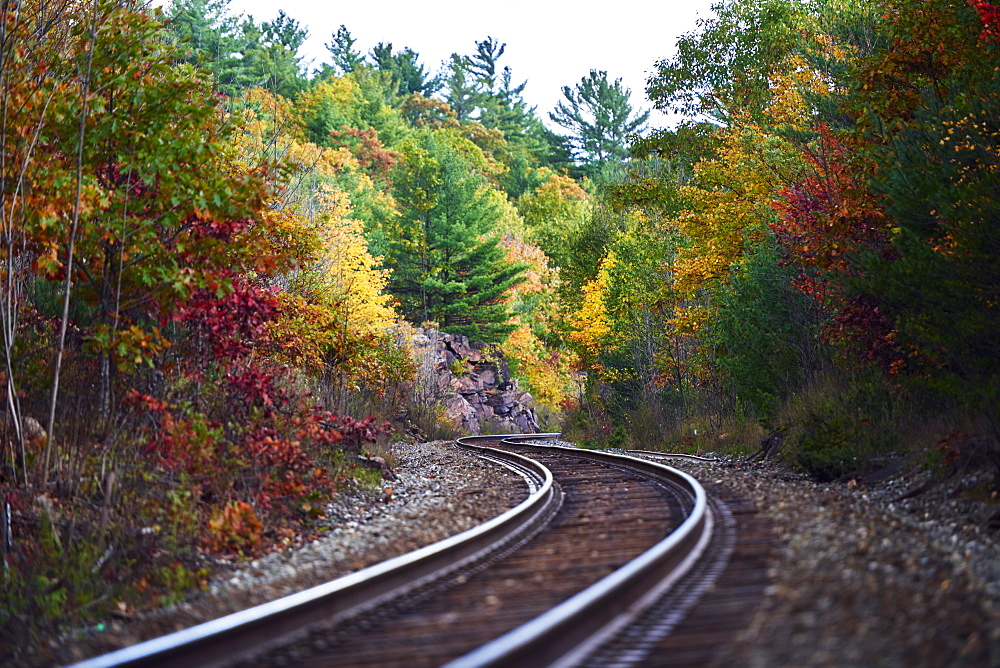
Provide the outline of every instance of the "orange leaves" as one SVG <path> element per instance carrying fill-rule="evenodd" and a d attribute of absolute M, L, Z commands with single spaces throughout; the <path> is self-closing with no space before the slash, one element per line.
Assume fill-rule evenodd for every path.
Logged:
<path fill-rule="evenodd" d="M 527 324 L 522 324 L 510 334 L 506 343 L 507 357 L 517 360 L 518 375 L 527 381 L 527 388 L 536 402 L 556 409 L 572 397 L 579 381 L 574 370 L 578 360 L 576 355 L 569 351 L 550 348 L 541 341 Z"/>
<path fill-rule="evenodd" d="M 516 293 L 524 295 L 537 294 L 552 292 L 558 283 L 558 271 L 550 266 L 548 257 L 541 248 L 525 241 L 512 233 L 503 234 L 500 244 L 506 251 L 507 260 L 513 264 L 522 264 L 527 266 L 524 272 L 525 280 L 513 289 Z"/>
<path fill-rule="evenodd" d="M 208 523 L 208 534 L 205 539 L 205 546 L 210 550 L 217 552 L 228 551 L 235 554 L 248 554 L 261 546 L 261 540 L 262 524 L 251 505 L 242 501 L 235 501 L 228 504 L 214 514 Z"/>

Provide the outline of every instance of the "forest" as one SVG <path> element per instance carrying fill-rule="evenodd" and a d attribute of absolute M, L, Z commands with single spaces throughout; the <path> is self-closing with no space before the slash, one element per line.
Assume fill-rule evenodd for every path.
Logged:
<path fill-rule="evenodd" d="M 316 536 L 326 501 L 351 486 L 380 487 L 377 474 L 354 463 L 394 439 L 454 437 L 456 427 L 412 392 L 416 368 L 408 344 L 420 326 L 495 344 L 536 403 L 545 428 L 583 445 L 750 454 L 763 438 L 779 439 L 783 460 L 826 482 L 857 474 L 880 457 L 902 453 L 934 471 L 961 465 L 995 470 L 993 486 L 973 492 L 995 501 L 1000 485 L 1000 8 L 988 0 L 722 0 L 652 68 L 647 91 L 657 108 L 688 119 L 671 129 L 652 130 L 620 80 L 599 69 L 565 86 L 555 110 L 535 110 L 522 98 L 529 75 L 505 66 L 503 36 L 471 35 L 437 71 L 411 49 L 384 42 L 362 54 L 347 26 L 330 26 L 327 61 L 309 71 L 299 53 L 307 30 L 283 11 L 265 20 L 230 13 L 227 0 L 175 0 L 161 10 L 133 0 L 0 0 L 0 326 L 1 658 L 37 634 L 94 623 L 114 611 L 168 604 L 207 582 L 203 558 L 244 559 Z"/>

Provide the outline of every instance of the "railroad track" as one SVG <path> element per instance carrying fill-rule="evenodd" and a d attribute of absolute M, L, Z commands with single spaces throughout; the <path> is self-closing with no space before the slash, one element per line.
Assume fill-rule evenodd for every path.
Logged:
<path fill-rule="evenodd" d="M 376 666 L 599 665 L 635 665 L 652 662 L 700 598 L 719 579 L 736 545 L 733 515 L 726 503 L 709 499 L 697 481 L 681 472 L 638 457 L 538 444 L 543 435 L 526 438 L 474 437 L 460 440 L 460 446 L 516 470 L 529 486 L 530 496 L 517 507 L 479 527 L 401 557 L 289 597 L 85 662 L 81 666 L 202 664 Z"/>

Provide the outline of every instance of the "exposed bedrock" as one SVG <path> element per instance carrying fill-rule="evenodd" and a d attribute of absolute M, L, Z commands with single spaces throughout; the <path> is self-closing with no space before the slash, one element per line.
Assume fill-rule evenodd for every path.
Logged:
<path fill-rule="evenodd" d="M 425 401 L 443 406 L 447 418 L 472 434 L 491 433 L 538 433 L 540 429 L 534 409 L 530 407 L 532 395 L 519 389 L 517 379 L 512 378 L 504 355 L 497 346 L 478 341 L 471 341 L 465 336 L 440 332 L 430 328 L 420 328 L 413 338 L 413 348 L 419 368 L 419 385 Z"/>

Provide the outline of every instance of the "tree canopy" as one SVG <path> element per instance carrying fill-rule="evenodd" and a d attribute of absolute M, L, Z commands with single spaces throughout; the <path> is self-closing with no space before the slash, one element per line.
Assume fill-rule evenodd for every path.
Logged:
<path fill-rule="evenodd" d="M 562 92 L 564 98 L 549 115 L 551 120 L 569 132 L 570 143 L 574 150 L 576 159 L 592 165 L 591 172 L 597 172 L 603 167 L 619 163 L 628 155 L 628 140 L 631 135 L 641 134 L 649 117 L 650 111 L 635 111 L 630 102 L 631 91 L 622 87 L 621 78 L 609 83 L 607 71 L 591 70 L 589 74 L 581 79 L 574 87 L 564 86 Z"/>
<path fill-rule="evenodd" d="M 995 461 L 1000 390 L 999 263 L 1000 30 L 991 0 L 724 0 L 656 66 L 647 90 L 656 107 L 688 114 L 678 126 L 654 131 L 621 82 L 599 68 L 562 89 L 563 100 L 542 115 L 524 101 L 531 79 L 505 65 L 509 46 L 495 36 L 469 40 L 437 70 L 410 48 L 382 41 L 364 55 L 346 26 L 329 31 L 328 60 L 309 72 L 301 54 L 307 27 L 281 10 L 271 17 L 233 16 L 225 0 L 175 0 L 163 10 L 117 0 L 0 0 L 0 494 L 12 510 L 20 542 L 4 545 L 4 586 L 0 591 L 0 654 L 39 629 L 87 625 L 150 599 L 169 600 L 200 581 L 205 562 L 261 554 L 293 535 L 308 535 L 363 453 L 392 429 L 440 434 L 451 427 L 419 395 L 412 344 L 424 324 L 505 347 L 510 370 L 550 422 L 584 445 L 739 449 L 769 434 L 786 439 L 784 457 L 822 480 L 861 475 L 867 462 L 911 447 L 933 462 Z"/>

